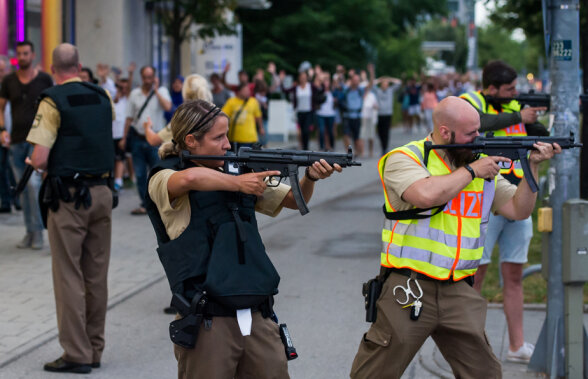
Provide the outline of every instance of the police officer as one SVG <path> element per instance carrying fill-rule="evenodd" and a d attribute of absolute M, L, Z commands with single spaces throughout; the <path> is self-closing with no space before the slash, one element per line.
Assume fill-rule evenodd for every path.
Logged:
<path fill-rule="evenodd" d="M 115 116 L 110 97 L 104 90 L 94 84 L 82 83 L 78 76 L 81 68 L 77 48 L 64 42 L 53 50 L 51 70 L 58 85 L 43 92 L 35 120 L 27 140 L 35 146 L 29 163 L 37 170 L 47 170 L 47 175 L 40 195 L 41 205 L 46 211 L 46 221 L 51 249 L 53 279 L 59 336 L 59 341 L 64 351 L 61 357 L 43 366 L 46 371 L 61 372 L 88 373 L 93 368 L 100 367 L 101 357 L 104 347 L 104 330 L 107 301 L 107 271 L 110 257 L 112 194 L 108 184 L 114 161 L 114 154 L 112 142 L 112 121 Z"/>
<path fill-rule="evenodd" d="M 191 344 L 178 345 L 173 336 L 175 356 L 178 362 L 178 378 L 288 378 L 287 363 L 277 324 L 270 318 L 272 314 L 273 295 L 277 293 L 279 277 L 266 253 L 260 237 L 255 216 L 256 211 L 273 216 L 277 215 L 283 207 L 298 208 L 289 186 L 268 187 L 263 178 L 280 173 L 276 171 L 230 175 L 222 171 L 223 161 L 185 161 L 178 154 L 186 149 L 190 154 L 223 156 L 231 147 L 227 137 L 228 117 L 217 107 L 202 99 L 180 105 L 170 122 L 174 142 L 165 143 L 160 149 L 161 163 L 151 171 L 148 185 L 147 210 L 157 235 L 159 256 L 167 275 L 173 295 L 182 298 L 193 308 L 188 312 L 179 311 L 184 320 L 189 312 L 198 316 L 190 333 L 196 339 Z M 307 201 L 311 197 L 315 181 L 329 177 L 334 170 L 342 171 L 338 165 L 332 167 L 322 159 L 309 167 L 300 182 L 302 195 Z"/>
<path fill-rule="evenodd" d="M 523 264 L 527 262 L 528 249 L 533 233 L 532 217 L 521 220 L 511 220 L 500 215 L 491 214 L 488 227 L 483 256 L 475 278 L 475 288 L 480 291 L 495 244 L 499 244 L 501 270 L 504 281 L 504 307 L 509 333 L 509 348 L 506 359 L 513 362 L 528 363 L 533 353 L 534 345 L 523 340 L 523 291 L 522 280 Z M 503 61 L 490 61 L 484 68 L 482 77 L 483 91 L 468 92 L 460 96 L 472 104 L 480 112 L 481 122 L 480 131 L 485 132 L 491 131 L 498 137 L 537 135 L 544 136 L 550 134 L 543 125 L 537 122 L 537 112 L 547 109 L 543 107 L 530 107 L 524 108 L 515 100 L 508 99 L 516 96 L 517 72 Z M 514 185 L 518 185 L 524 174 L 519 160 L 501 169 L 500 174 Z"/>
<path fill-rule="evenodd" d="M 448 97 L 440 102 L 433 114 L 434 130 L 426 139 L 415 141 L 391 151 L 380 160 L 379 168 L 385 190 L 385 223 L 382 231 L 381 276 L 385 279 L 377 307 L 377 318 L 362 340 L 351 370 L 351 378 L 399 378 L 427 337 L 431 336 L 450 365 L 456 378 L 501 378 L 501 367 L 485 337 L 486 301 L 470 286 L 482 253 L 486 225 L 490 212 L 496 212 L 512 219 L 522 219 L 531 215 L 537 195 L 531 191 L 524 178 L 517 188 L 500 176 L 498 162 L 507 160 L 502 157 L 486 157 L 475 161 L 470 151 L 446 150 L 431 150 L 426 165 L 424 143 L 428 140 L 435 144 L 470 143 L 477 136 L 480 123 L 479 114 L 465 101 L 455 97 Z M 562 151 L 558 145 L 537 143 L 529 158 L 532 172 L 536 178 L 538 163 Z"/>

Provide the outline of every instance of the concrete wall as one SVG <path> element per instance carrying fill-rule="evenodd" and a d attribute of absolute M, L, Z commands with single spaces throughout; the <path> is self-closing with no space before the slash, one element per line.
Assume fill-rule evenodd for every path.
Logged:
<path fill-rule="evenodd" d="M 94 70 L 99 62 L 119 67 L 123 72 L 123 76 L 126 75 L 126 68 L 131 61 L 135 61 L 138 67 L 151 62 L 150 55 L 150 28 L 149 15 L 145 10 L 143 0 L 76 0 L 76 44 L 79 50 L 82 64 Z M 135 76 L 135 81 L 138 81 L 138 72 Z"/>

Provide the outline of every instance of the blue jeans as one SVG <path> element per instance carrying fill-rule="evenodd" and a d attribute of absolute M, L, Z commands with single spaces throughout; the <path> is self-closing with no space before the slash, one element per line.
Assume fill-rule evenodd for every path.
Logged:
<path fill-rule="evenodd" d="M 318 123 L 319 141 L 320 149 L 324 151 L 325 145 L 325 130 L 327 135 L 330 146 L 330 148 L 334 150 L 334 139 L 333 128 L 335 119 L 334 115 L 333 117 L 317 116 Z"/>
<path fill-rule="evenodd" d="M 24 220 L 27 233 L 38 232 L 44 229 L 42 222 L 38 201 L 38 196 L 41 183 L 41 176 L 38 172 L 33 172 L 24 191 L 21 193 L 21 203 L 23 210 Z M 32 152 L 33 146 L 27 142 L 12 144 L 10 146 L 11 163 L 16 179 L 20 180 L 26 167 L 25 160 Z"/>
<path fill-rule="evenodd" d="M 147 176 L 149 172 L 159 161 L 158 152 L 157 154 L 158 148 L 150 146 L 145 139 L 133 135 L 129 141 L 135 174 L 138 193 L 141 200 L 141 206 L 145 208 L 145 198 L 147 190 Z"/>

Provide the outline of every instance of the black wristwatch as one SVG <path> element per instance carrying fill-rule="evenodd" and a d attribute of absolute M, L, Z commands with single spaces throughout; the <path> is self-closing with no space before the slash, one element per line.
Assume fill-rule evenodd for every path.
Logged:
<path fill-rule="evenodd" d="M 467 164 L 464 166 L 467 171 L 471 174 L 472 178 L 473 181 L 476 177 L 475 171 L 473 170 L 469 164 Z"/>

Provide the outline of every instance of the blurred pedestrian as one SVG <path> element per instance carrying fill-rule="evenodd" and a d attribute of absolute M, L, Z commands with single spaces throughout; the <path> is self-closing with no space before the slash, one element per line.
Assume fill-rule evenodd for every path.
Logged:
<path fill-rule="evenodd" d="M 218 107 L 222 108 L 228 99 L 233 96 L 232 92 L 223 86 L 221 78 L 217 73 L 213 73 L 210 77 L 210 82 L 212 86 L 212 90 L 213 102 Z"/>
<path fill-rule="evenodd" d="M 368 148 L 368 154 L 369 158 L 373 158 L 373 151 L 377 120 L 378 110 L 378 104 L 377 99 L 373 91 L 369 90 L 365 92 L 362 107 L 361 116 L 360 147 L 358 150 L 358 155 L 362 158 L 364 150 L 364 143 L 367 142 Z"/>
<path fill-rule="evenodd" d="M 421 108 L 423 112 L 424 118 L 424 127 L 425 129 L 421 131 L 422 134 L 426 134 L 430 133 L 433 129 L 433 109 L 437 106 L 438 102 L 438 98 L 433 83 L 427 83 L 425 86 L 425 90 L 422 96 Z"/>
<path fill-rule="evenodd" d="M 262 121 L 262 114 L 259 104 L 255 98 L 251 96 L 248 83 L 241 83 L 238 87 L 235 97 L 230 98 L 225 104 L 222 110 L 229 118 L 229 127 L 228 136 L 229 140 L 233 146 L 233 151 L 238 151 L 239 147 L 244 146 L 249 147 L 259 141 L 259 135 L 263 136 L 264 132 Z"/>
<path fill-rule="evenodd" d="M 93 71 L 88 67 L 82 67 L 82 68 L 79 73 L 79 77 L 80 77 L 82 81 L 94 84 L 98 84 L 98 80 L 94 77 Z"/>
<path fill-rule="evenodd" d="M 374 80 L 374 66 L 368 64 L 369 78 L 368 86 L 364 88 L 360 87 L 360 76 L 356 74 L 354 70 L 348 70 L 351 74 L 350 85 L 345 87 L 339 101 L 344 109 L 343 120 L 343 138 L 345 147 L 349 146 L 351 141 L 354 143 L 355 153 L 361 156 L 363 152 L 362 149 L 363 145 L 360 139 L 361 121 L 361 113 L 365 91 L 371 90 Z"/>
<path fill-rule="evenodd" d="M 388 152 L 389 132 L 392 122 L 392 118 L 394 110 L 394 105 L 395 93 L 401 85 L 401 80 L 393 77 L 380 77 L 376 82 L 377 85 L 374 89 L 378 103 L 378 112 L 377 131 L 381 146 L 382 155 Z M 394 85 L 390 85 L 391 82 Z"/>
<path fill-rule="evenodd" d="M 266 83 L 264 80 L 257 79 L 255 82 L 254 95 L 260 106 L 260 109 L 262 113 L 262 122 L 264 131 L 263 136 L 260 137 L 260 142 L 262 146 L 266 145 L 268 141 L 268 117 L 269 111 L 268 88 Z"/>
<path fill-rule="evenodd" d="M 130 147 L 140 202 L 140 206 L 132 211 L 132 215 L 145 215 L 145 196 L 147 189 L 147 173 L 158 161 L 157 149 L 149 144 L 145 138 L 143 125 L 150 117 L 153 130 L 157 132 L 165 126 L 164 111 L 168 111 L 172 108 L 171 98 L 168 90 L 164 87 L 160 87 L 155 68 L 151 66 L 143 66 L 140 71 L 142 82 L 141 87 L 132 90 L 129 96 L 124 134 L 120 142 L 121 149 L 125 150 L 127 142 Z"/>
<path fill-rule="evenodd" d="M 121 149 L 120 142 L 124 134 L 124 126 L 126 118 L 126 114 L 128 103 L 128 97 L 130 93 L 130 81 L 126 78 L 117 79 L 116 89 L 117 89 L 116 95 L 114 98 L 114 106 L 116 117 L 112 124 L 115 162 L 114 167 L 114 189 L 118 191 L 122 189 L 123 185 L 124 165 L 126 158 L 126 150 Z"/>
<path fill-rule="evenodd" d="M 4 146 L 0 143 L 0 213 L 11 213 L 13 203 L 16 207 L 20 208 L 20 203 L 11 194 L 10 187 L 15 186 L 16 182 L 9 161 L 9 153 L 8 146 Z M 11 72 L 11 65 L 7 57 L 0 55 L 0 88 L 3 78 Z M 10 133 L 11 127 L 10 102 L 7 102 L 5 108 L 4 114 L 5 126 L 7 132 Z"/>
<path fill-rule="evenodd" d="M 202 76 L 198 74 L 190 74 L 185 80 L 182 87 L 182 97 L 185 102 L 198 100 L 199 99 L 205 100 L 212 103 L 213 95 L 210 90 L 208 81 Z M 172 135 L 169 123 L 157 133 L 152 130 L 152 122 L 149 117 L 143 124 L 146 140 L 152 146 L 157 147 L 164 143 L 172 140 Z"/>
<path fill-rule="evenodd" d="M 26 167 L 25 158 L 29 156 L 33 149 L 32 145 L 25 140 L 33 123 L 37 107 L 37 99 L 42 92 L 53 85 L 53 79 L 47 74 L 34 68 L 33 64 L 35 57 L 34 46 L 29 40 L 17 43 L 16 51 L 19 69 L 3 78 L 0 90 L 0 137 L 4 146 L 9 145 L 11 164 L 17 180 L 21 178 Z M 43 249 L 43 226 L 37 200 L 41 181 L 40 173 L 33 173 L 21 197 L 26 233 L 21 242 L 17 244 L 17 248 Z M 5 128 L 4 111 L 7 100 L 11 103 L 12 128 L 9 135 Z"/>
<path fill-rule="evenodd" d="M 310 133 L 314 115 L 313 112 L 318 102 L 317 97 L 322 95 L 322 90 L 314 86 L 309 82 L 307 71 L 303 71 L 298 73 L 298 80 L 296 84 L 289 88 L 282 87 L 283 92 L 290 96 L 292 101 L 293 106 L 296 113 L 298 126 L 300 131 L 301 139 L 301 148 L 304 150 L 308 150 L 309 145 Z"/>
<path fill-rule="evenodd" d="M 319 137 L 319 146 L 321 150 L 333 151 L 335 148 L 335 138 L 334 127 L 336 112 L 336 99 L 331 88 L 331 81 L 329 73 L 325 73 L 322 77 L 322 87 L 325 100 L 316 111 Z"/>
<path fill-rule="evenodd" d="M 111 236 L 111 216 L 114 198 L 108 183 L 113 170 L 114 154 L 112 139 L 112 122 L 115 114 L 109 94 L 99 86 L 81 81 L 79 75 L 81 67 L 76 47 L 65 42 L 53 49 L 51 70 L 58 85 L 43 91 L 34 124 L 26 140 L 35 145 L 29 162 L 35 169 L 48 171 L 43 186 L 42 205 L 45 211 L 51 249 L 52 268 L 59 342 L 64 351 L 61 357 L 44 365 L 44 370 L 52 372 L 85 373 L 101 366 L 101 359 L 105 344 L 104 331 L 107 302 L 107 274 L 110 256 Z"/>
<path fill-rule="evenodd" d="M 164 116 L 167 125 L 169 123 L 174 113 L 178 106 L 182 104 L 184 101 L 182 94 L 182 90 L 184 81 L 184 77 L 180 75 L 173 80 L 171 85 L 170 94 L 172 104 L 172 108 L 168 111 L 164 111 Z"/>

